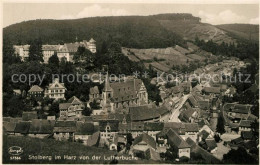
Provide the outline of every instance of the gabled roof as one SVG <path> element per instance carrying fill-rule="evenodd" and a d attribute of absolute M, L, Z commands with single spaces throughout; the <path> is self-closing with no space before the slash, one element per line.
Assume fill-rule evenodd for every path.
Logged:
<path fill-rule="evenodd" d="M 21 94 L 22 93 L 20 89 L 14 89 L 13 92 L 17 94 Z"/>
<path fill-rule="evenodd" d="M 241 137 L 237 137 L 239 138 L 233 139 L 232 138 L 231 143 L 238 144 L 243 143 L 244 142 L 242 138 Z"/>
<path fill-rule="evenodd" d="M 210 151 L 216 148 L 217 146 L 217 145 L 214 139 L 206 139 L 205 141 L 207 145 L 207 146 Z"/>
<path fill-rule="evenodd" d="M 185 131 L 188 132 L 198 132 L 199 130 L 198 124 L 196 123 L 187 123 L 183 124 L 185 125 Z"/>
<path fill-rule="evenodd" d="M 37 85 L 33 85 L 28 92 L 43 92 L 43 89 Z"/>
<path fill-rule="evenodd" d="M 183 123 L 179 122 L 168 122 L 164 124 L 164 130 L 168 130 L 167 131 L 171 129 L 177 132 L 177 133 L 183 135 L 181 134 L 185 134 L 185 125 Z M 167 133 L 166 131 L 165 133 Z"/>
<path fill-rule="evenodd" d="M 246 128 L 251 127 L 251 123 L 254 121 L 248 120 L 241 120 L 239 124 L 239 127 L 248 127 Z"/>
<path fill-rule="evenodd" d="M 193 113 L 194 115 L 195 109 L 191 108 L 190 108 L 186 110 L 185 110 L 180 113 L 179 118 L 183 121 L 184 121 L 188 122 L 190 118 L 191 116 L 192 118 Z"/>
<path fill-rule="evenodd" d="M 32 121 L 29 131 L 30 134 L 51 134 L 53 131 L 54 126 L 55 122 L 56 121 L 45 120 L 39 119 L 36 119 L 32 120 Z"/>
<path fill-rule="evenodd" d="M 12 122 L 3 122 L 3 131 L 6 132 L 14 132 L 16 127 L 16 123 Z"/>
<path fill-rule="evenodd" d="M 57 121 L 54 126 L 54 128 L 53 132 L 76 132 L 76 121 Z"/>
<path fill-rule="evenodd" d="M 117 120 L 108 120 L 102 121 L 103 120 L 99 121 L 99 125 L 100 131 L 105 131 L 107 126 L 111 127 L 110 128 L 110 131 L 113 132 L 118 132 L 119 125 L 119 121 Z"/>
<path fill-rule="evenodd" d="M 18 123 L 17 122 L 15 129 L 14 133 L 15 131 L 15 133 L 28 134 L 30 127 L 30 123 L 32 122 L 22 121 Z"/>
<path fill-rule="evenodd" d="M 91 42 L 97 42 L 92 38 L 88 41 Z"/>
<path fill-rule="evenodd" d="M 207 93 L 212 93 L 219 94 L 220 92 L 220 87 L 205 87 L 204 86 L 203 91 Z"/>
<path fill-rule="evenodd" d="M 94 125 L 95 124 L 86 122 L 78 121 L 76 124 L 76 130 L 75 135 L 92 135 L 94 132 Z"/>
<path fill-rule="evenodd" d="M 177 134 L 179 133 L 177 133 L 172 129 L 171 129 L 167 132 L 167 136 L 168 142 L 171 146 L 174 146 L 178 148 L 179 149 L 186 148 L 190 148 L 190 145 L 183 139 Z"/>
<path fill-rule="evenodd" d="M 37 113 L 38 112 L 34 111 L 32 112 L 23 112 L 22 115 L 22 120 L 25 121 L 30 121 L 34 119 L 37 119 L 38 118 Z"/>
<path fill-rule="evenodd" d="M 66 102 L 72 104 L 72 105 L 76 105 L 83 104 L 81 100 L 80 102 L 80 99 L 79 99 L 75 96 L 72 97 Z"/>
<path fill-rule="evenodd" d="M 149 145 L 153 148 L 156 149 L 156 143 L 154 139 L 152 137 L 145 133 L 142 134 L 135 138 L 134 143 L 133 141 L 133 145 L 136 145 L 140 143 L 140 142 L 144 142 Z"/>
<path fill-rule="evenodd" d="M 62 110 L 67 110 L 71 105 L 71 103 L 60 103 L 59 105 L 59 109 Z"/>
<path fill-rule="evenodd" d="M 42 45 L 42 50 L 45 51 L 57 51 L 59 49 L 59 45 Z"/>
<path fill-rule="evenodd" d="M 110 81 L 106 80 L 105 86 L 103 90 L 109 91 L 113 90 L 113 94 L 111 100 L 112 98 L 114 102 L 119 102 L 132 100 L 136 98 L 137 98 L 137 93 L 141 88 L 142 85 L 144 85 L 141 79 L 128 79 L 125 81 L 110 83 L 108 82 Z"/>
<path fill-rule="evenodd" d="M 241 137 L 245 140 L 252 140 L 254 136 L 252 131 L 241 131 Z"/>
<path fill-rule="evenodd" d="M 210 134 L 206 131 L 204 130 L 202 130 L 199 134 L 203 140 L 207 139 Z"/>
<path fill-rule="evenodd" d="M 91 87 L 90 90 L 90 94 L 99 94 L 99 90 L 97 86 L 93 86 L 95 87 Z"/>
<path fill-rule="evenodd" d="M 160 123 L 154 122 L 146 122 L 148 123 L 144 123 L 144 131 L 162 131 L 164 127 L 164 123 L 158 122 Z"/>
<path fill-rule="evenodd" d="M 130 107 L 129 106 L 129 111 L 130 117 L 132 121 L 142 121 L 149 120 L 157 118 L 161 117 L 160 116 L 159 112 L 164 113 L 164 109 L 162 109 L 159 111 L 158 111 L 154 108 L 150 108 L 149 106 L 145 105 L 144 106 Z M 165 107 L 165 111 L 167 110 Z"/>
<path fill-rule="evenodd" d="M 66 91 L 65 85 L 64 87 L 64 83 L 60 83 L 58 78 L 55 78 L 52 84 L 51 82 L 48 87 L 48 89 L 65 89 Z"/>
<path fill-rule="evenodd" d="M 231 111 L 234 112 L 239 113 L 248 114 L 252 106 L 252 105 L 245 104 L 247 105 L 239 104 L 235 104 L 232 108 L 231 106 Z"/>

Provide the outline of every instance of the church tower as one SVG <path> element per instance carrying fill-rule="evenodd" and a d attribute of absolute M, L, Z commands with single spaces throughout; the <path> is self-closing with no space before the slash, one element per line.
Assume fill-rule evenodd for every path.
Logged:
<path fill-rule="evenodd" d="M 111 111 L 110 98 L 112 98 L 112 89 L 110 85 L 108 73 L 107 72 L 105 83 L 105 85 L 103 89 L 102 96 L 102 106 L 105 111 L 109 112 Z"/>

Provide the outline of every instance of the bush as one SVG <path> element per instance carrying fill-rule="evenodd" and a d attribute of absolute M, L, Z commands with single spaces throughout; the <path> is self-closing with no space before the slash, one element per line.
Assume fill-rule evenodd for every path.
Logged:
<path fill-rule="evenodd" d="M 188 162 L 190 159 L 188 157 L 184 156 L 183 156 L 179 158 L 181 162 Z"/>

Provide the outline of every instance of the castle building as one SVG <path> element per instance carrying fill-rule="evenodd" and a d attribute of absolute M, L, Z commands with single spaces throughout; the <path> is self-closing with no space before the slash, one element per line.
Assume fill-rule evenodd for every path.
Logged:
<path fill-rule="evenodd" d="M 122 110 L 126 109 L 130 106 L 138 106 L 148 104 L 148 95 L 147 90 L 142 80 L 138 79 L 128 79 L 122 82 L 118 82 L 110 83 L 108 79 L 108 75 L 107 75 L 104 88 L 102 92 L 102 98 L 101 105 L 104 111 L 105 112 L 109 113 L 109 112 L 113 113 L 122 111 Z"/>
<path fill-rule="evenodd" d="M 70 43 L 66 43 L 63 45 L 42 45 L 42 51 L 44 63 L 48 63 L 50 57 L 54 55 L 56 52 L 59 59 L 60 61 L 63 57 L 66 61 L 73 62 L 73 56 L 77 51 L 79 46 L 82 46 L 91 51 L 92 53 L 96 53 L 96 42 L 92 37 L 89 41 L 85 40 L 84 40 L 81 42 Z M 25 61 L 29 56 L 29 51 L 30 45 L 14 45 L 15 53 L 16 54 L 20 56 L 22 61 Z"/>

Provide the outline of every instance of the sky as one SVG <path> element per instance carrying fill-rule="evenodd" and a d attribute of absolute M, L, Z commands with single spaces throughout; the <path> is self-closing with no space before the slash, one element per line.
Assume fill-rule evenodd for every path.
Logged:
<path fill-rule="evenodd" d="M 74 19 L 87 17 L 104 16 L 114 16 L 137 15 L 144 15 L 142 16 L 164 13 L 190 13 L 201 18 L 201 22 L 208 23 L 215 25 L 219 24 L 242 23 L 259 24 L 259 4 L 190 4 L 164 4 L 166 3 L 156 4 L 140 3 L 136 4 L 130 3 L 126 4 L 112 3 L 107 4 L 101 3 L 3 3 L 3 26 L 5 27 L 17 23 L 29 20 L 42 19 Z"/>

